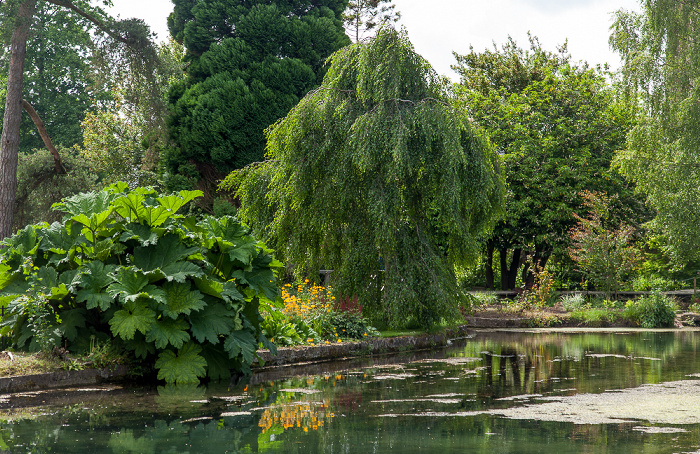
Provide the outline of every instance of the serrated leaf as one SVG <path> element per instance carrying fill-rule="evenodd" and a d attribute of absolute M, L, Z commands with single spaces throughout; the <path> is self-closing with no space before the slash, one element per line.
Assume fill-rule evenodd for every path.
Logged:
<path fill-rule="evenodd" d="M 110 328 L 113 335 L 118 336 L 125 340 L 133 339 L 137 330 L 145 335 L 155 321 L 156 313 L 147 307 L 144 302 L 139 300 L 125 304 L 124 309 L 116 311 L 109 322 Z"/>
<path fill-rule="evenodd" d="M 116 195 L 104 191 L 94 192 L 80 193 L 65 199 L 61 202 L 53 205 L 53 208 L 67 213 L 73 216 L 81 214 L 88 216 L 104 212 L 110 209 L 110 202 Z"/>
<path fill-rule="evenodd" d="M 121 194 L 113 202 L 114 209 L 117 214 L 129 222 L 140 223 L 144 212 L 144 208 L 145 196 L 137 191 L 133 191 L 125 194 Z"/>
<path fill-rule="evenodd" d="M 91 290 L 97 292 L 104 290 L 111 284 L 114 282 L 114 278 L 111 274 L 118 268 L 114 265 L 105 265 L 99 261 L 92 261 L 83 266 L 78 269 L 81 275 L 80 278 L 80 287 L 87 290 Z"/>
<path fill-rule="evenodd" d="M 187 283 L 166 282 L 163 286 L 165 293 L 165 304 L 161 305 L 163 315 L 176 319 L 180 313 L 188 315 L 193 311 L 200 310 L 207 305 L 203 300 L 203 296 L 199 291 L 191 289 L 191 285 Z"/>
<path fill-rule="evenodd" d="M 62 283 L 57 286 L 50 289 L 50 292 L 47 297 L 50 300 L 59 301 L 61 300 L 70 294 L 70 293 L 66 285 Z"/>
<path fill-rule="evenodd" d="M 155 354 L 155 348 L 152 342 L 146 342 L 145 337 L 143 334 L 137 332 L 134 337 L 134 339 L 124 341 L 124 345 L 127 350 L 133 351 L 136 358 L 140 358 L 144 359 L 150 354 Z"/>
<path fill-rule="evenodd" d="M 157 378 L 164 380 L 168 383 L 184 384 L 189 383 L 199 383 L 199 377 L 204 377 L 206 373 L 205 368 L 207 364 L 205 359 L 198 354 L 202 351 L 201 347 L 191 342 L 184 345 L 176 354 L 172 351 L 168 350 L 161 352 L 155 364 L 155 368 L 159 370 Z"/>
<path fill-rule="evenodd" d="M 154 229 L 150 226 L 137 223 L 128 223 L 124 228 L 122 235 L 120 237 L 120 241 L 123 242 L 133 239 L 137 240 L 142 246 L 156 245 L 164 229 Z"/>
<path fill-rule="evenodd" d="M 179 261 L 165 266 L 162 271 L 168 281 L 183 282 L 189 277 L 195 278 L 196 277 L 200 277 L 204 275 L 204 273 L 200 267 L 194 263 L 187 261 Z"/>
<path fill-rule="evenodd" d="M 163 288 L 153 285 L 149 285 L 143 289 L 142 296 L 150 299 L 160 304 L 166 304 L 166 293 Z"/>
<path fill-rule="evenodd" d="M 231 318 L 232 312 L 219 303 L 216 304 L 208 303 L 206 310 L 192 313 L 189 318 L 191 326 L 190 329 L 195 339 L 201 343 L 208 341 L 215 346 L 219 341 L 219 335 L 227 335 L 235 326 L 233 319 Z"/>
<path fill-rule="evenodd" d="M 65 229 L 63 225 L 55 221 L 49 228 L 42 231 L 42 242 L 40 246 L 40 249 L 58 254 L 64 254 L 73 247 L 80 233 L 76 228 L 70 233 Z"/>
<path fill-rule="evenodd" d="M 98 308 L 102 311 L 106 311 L 114 301 L 114 297 L 107 293 L 96 293 L 90 290 L 82 289 L 77 292 L 76 297 L 76 302 L 85 302 L 87 310 Z"/>
<path fill-rule="evenodd" d="M 60 321 L 59 328 L 65 338 L 70 342 L 74 341 L 78 334 L 78 328 L 82 328 L 85 327 L 85 310 L 82 308 L 77 308 L 60 312 Z"/>
<path fill-rule="evenodd" d="M 224 344 L 224 348 L 228 353 L 230 358 L 235 358 L 239 355 L 241 355 L 243 359 L 243 363 L 250 365 L 255 359 L 255 354 L 257 350 L 258 342 L 250 331 L 244 330 L 232 332 L 227 338 Z"/>
<path fill-rule="evenodd" d="M 185 259 L 192 254 L 199 252 L 200 247 L 189 247 L 185 246 L 177 235 L 168 234 L 162 237 L 157 244 L 145 247 L 139 247 L 135 248 L 132 260 L 132 264 L 136 267 L 146 272 L 158 269 L 164 270 L 165 268 Z"/>
<path fill-rule="evenodd" d="M 176 195 L 171 195 L 159 197 L 158 196 L 157 200 L 163 207 L 169 210 L 174 214 L 181 208 L 188 203 L 198 197 L 203 196 L 203 192 L 198 190 L 193 191 L 183 190 Z"/>
<path fill-rule="evenodd" d="M 212 381 L 225 380 L 229 379 L 231 375 L 230 370 L 232 366 L 232 361 L 231 361 L 221 345 L 215 346 L 205 342 L 201 355 L 205 358 L 207 365 L 207 375 Z"/>
<path fill-rule="evenodd" d="M 186 331 L 189 327 L 186 321 L 181 319 L 173 320 L 165 318 L 156 322 L 152 325 L 145 341 L 154 342 L 157 349 L 165 349 L 169 343 L 176 348 L 180 348 L 186 342 L 190 340 L 190 335 Z"/>
<path fill-rule="evenodd" d="M 196 277 L 193 279 L 197 288 L 204 294 L 218 298 L 223 299 L 221 293 L 223 289 L 223 283 L 217 280 L 206 277 Z"/>
<path fill-rule="evenodd" d="M 242 303 L 245 302 L 245 296 L 239 292 L 236 287 L 236 283 L 232 281 L 228 281 L 223 284 L 221 294 L 224 299 L 229 302 L 235 302 L 237 301 Z"/>
<path fill-rule="evenodd" d="M 107 289 L 107 293 L 114 297 L 118 297 L 123 304 L 130 301 L 135 301 L 141 294 L 143 289 L 149 282 L 147 277 L 140 271 L 130 268 L 122 267 L 116 272 L 110 275 L 116 282 L 112 283 Z"/>

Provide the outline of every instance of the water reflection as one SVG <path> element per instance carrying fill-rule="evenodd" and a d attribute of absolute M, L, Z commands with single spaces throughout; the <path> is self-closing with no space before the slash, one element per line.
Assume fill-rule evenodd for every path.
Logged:
<path fill-rule="evenodd" d="M 691 452 L 700 449 L 700 363 L 697 332 L 586 333 L 475 333 L 473 338 L 454 342 L 449 348 L 435 351 L 264 370 L 254 375 L 247 385 L 232 389 L 222 386 L 199 387 L 167 386 L 156 390 L 109 388 L 0 396 L 0 452 L 106 452 L 110 453 L 217 452 L 343 453 L 366 452 L 562 452 Z M 683 408 L 683 402 L 698 408 Z"/>

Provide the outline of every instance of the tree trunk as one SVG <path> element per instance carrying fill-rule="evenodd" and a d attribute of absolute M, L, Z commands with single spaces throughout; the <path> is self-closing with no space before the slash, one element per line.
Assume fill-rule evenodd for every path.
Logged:
<path fill-rule="evenodd" d="M 494 282 L 493 263 L 493 259 L 494 247 L 492 244 L 488 244 L 486 254 L 486 267 L 485 271 L 486 277 L 486 287 L 489 289 L 494 289 Z"/>
<path fill-rule="evenodd" d="M 37 0 L 26 0 L 20 5 L 18 16 L 12 33 L 5 110 L 2 134 L 0 141 L 0 240 L 10 236 L 13 232 L 13 219 L 14 203 L 17 179 L 17 169 L 19 146 L 19 136 L 22 111 L 22 96 L 24 65 L 28 34 L 35 12 Z"/>
<path fill-rule="evenodd" d="M 522 248 L 518 248 L 514 249 L 511 256 L 510 264 L 508 260 L 508 248 L 499 249 L 500 257 L 501 281 L 501 286 L 502 290 L 510 290 L 515 288 L 517 277 L 517 273 L 521 263 Z"/>
<path fill-rule="evenodd" d="M 507 258 L 508 250 L 507 248 L 503 248 L 499 250 L 499 257 L 501 277 L 501 290 L 509 290 L 508 283 L 509 282 L 508 275 L 508 264 Z"/>
<path fill-rule="evenodd" d="M 522 248 L 516 248 L 513 252 L 511 259 L 511 263 L 508 272 L 509 281 L 508 279 L 509 289 L 514 289 L 516 285 L 517 275 L 518 270 L 520 266 L 521 262 Z"/>

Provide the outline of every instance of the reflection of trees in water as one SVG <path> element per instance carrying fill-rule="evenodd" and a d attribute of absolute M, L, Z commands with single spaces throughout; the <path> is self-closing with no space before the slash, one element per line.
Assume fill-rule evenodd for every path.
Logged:
<path fill-rule="evenodd" d="M 687 373 L 686 356 L 697 350 L 700 339 L 696 332 L 633 332 L 628 334 L 600 333 L 583 334 L 575 333 L 517 333 L 498 332 L 494 333 L 479 333 L 475 339 L 466 341 L 460 354 L 482 356 L 485 368 L 479 372 L 478 396 L 483 397 L 498 398 L 518 394 L 540 394 L 574 388 L 579 392 L 601 392 L 607 389 L 616 389 L 638 386 L 644 383 L 657 383 L 663 380 L 681 379 Z"/>

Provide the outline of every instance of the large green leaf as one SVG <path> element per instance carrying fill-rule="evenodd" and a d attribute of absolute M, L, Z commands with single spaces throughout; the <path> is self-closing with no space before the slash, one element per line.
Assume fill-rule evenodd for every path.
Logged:
<path fill-rule="evenodd" d="M 61 203 L 54 204 L 54 208 L 67 213 L 73 216 L 83 215 L 89 217 L 96 214 L 103 213 L 110 210 L 110 203 L 115 196 L 114 194 L 104 191 L 97 192 L 81 193 L 65 199 Z"/>
<path fill-rule="evenodd" d="M 207 375 L 212 381 L 225 380 L 229 379 L 231 375 L 232 362 L 220 344 L 215 346 L 204 342 L 203 347 L 202 355 L 205 359 L 207 364 Z"/>
<path fill-rule="evenodd" d="M 99 261 L 92 261 L 79 268 L 81 289 L 76 293 L 76 301 L 81 302 L 86 302 L 87 309 L 91 309 L 98 307 L 104 312 L 114 300 L 114 295 L 107 292 L 107 287 L 115 281 L 112 275 L 117 266 L 113 265 L 105 265 Z"/>
<path fill-rule="evenodd" d="M 81 308 L 75 308 L 77 309 L 72 309 L 61 312 L 59 328 L 64 337 L 70 342 L 74 341 L 78 334 L 78 328 L 82 328 L 85 327 L 85 309 Z"/>
<path fill-rule="evenodd" d="M 255 359 L 255 354 L 257 350 L 258 343 L 253 334 L 250 331 L 244 330 L 232 332 L 227 338 L 224 344 L 224 348 L 228 353 L 230 358 L 235 358 L 239 355 L 243 357 L 243 362 L 249 365 L 253 363 Z"/>
<path fill-rule="evenodd" d="M 223 304 L 217 303 L 215 304 L 209 303 L 204 311 L 195 312 L 190 315 L 191 332 L 196 340 L 201 343 L 208 341 L 215 346 L 219 341 L 219 336 L 228 334 L 234 328 L 235 324 L 231 317 L 232 311 L 228 310 Z"/>
<path fill-rule="evenodd" d="M 133 351 L 136 358 L 140 358 L 144 359 L 150 354 L 154 354 L 156 350 L 152 342 L 147 342 L 144 335 L 138 332 L 137 332 L 133 339 L 125 340 L 124 343 L 126 349 Z"/>
<path fill-rule="evenodd" d="M 193 311 L 198 311 L 205 307 L 206 303 L 203 300 L 203 296 L 199 291 L 191 289 L 191 285 L 187 283 L 166 282 L 163 286 L 165 293 L 165 299 L 166 303 L 161 306 L 162 311 L 165 316 L 176 319 L 180 313 L 188 315 Z"/>
<path fill-rule="evenodd" d="M 134 334 L 138 331 L 145 335 L 155 321 L 156 313 L 147 307 L 143 300 L 138 300 L 129 302 L 124 305 L 124 309 L 116 311 L 109 322 L 110 328 L 113 335 L 118 336 L 125 340 L 129 340 L 134 338 Z"/>
<path fill-rule="evenodd" d="M 112 278 L 116 281 L 107 288 L 107 292 L 113 297 L 118 297 L 123 304 L 130 301 L 135 301 L 139 296 L 144 296 L 142 291 L 149 282 L 148 278 L 140 271 L 130 267 L 121 267 L 116 272 L 111 274 Z"/>
<path fill-rule="evenodd" d="M 191 342 L 189 342 L 180 349 L 177 354 L 170 350 L 166 350 L 160 353 L 158 359 L 155 364 L 156 369 L 159 369 L 157 378 L 162 379 L 169 383 L 183 384 L 190 383 L 199 383 L 199 377 L 204 377 L 206 373 L 206 360 L 198 354 L 202 351 L 201 347 Z"/>
<path fill-rule="evenodd" d="M 134 249 L 134 253 L 132 261 L 133 265 L 145 271 L 150 271 L 159 268 L 163 268 L 167 265 L 184 259 L 193 254 L 199 252 L 200 247 L 188 247 L 184 245 L 178 235 L 166 234 L 154 245 L 143 247 L 138 247 Z"/>
<path fill-rule="evenodd" d="M 187 330 L 189 326 L 185 320 L 181 319 L 174 320 L 165 318 L 153 324 L 146 338 L 147 342 L 154 342 L 157 349 L 165 349 L 169 343 L 176 348 L 180 348 L 186 342 L 190 340 L 190 336 Z"/>
<path fill-rule="evenodd" d="M 128 223 L 124 228 L 123 232 L 120 237 L 120 241 L 123 242 L 133 239 L 137 240 L 142 246 L 146 246 L 155 245 L 163 232 L 163 229 L 154 229 L 150 226 L 137 223 Z"/>

